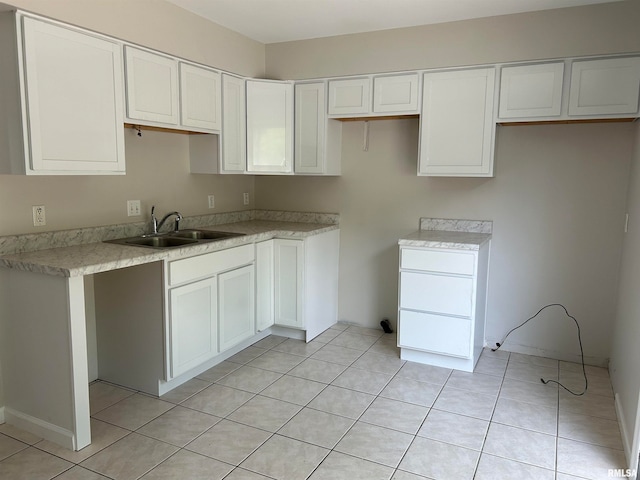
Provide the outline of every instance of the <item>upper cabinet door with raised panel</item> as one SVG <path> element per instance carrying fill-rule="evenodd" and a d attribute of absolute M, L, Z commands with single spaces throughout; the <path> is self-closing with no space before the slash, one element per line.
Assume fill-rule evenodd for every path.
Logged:
<path fill-rule="evenodd" d="M 120 46 L 115 42 L 27 17 L 22 17 L 26 109 L 29 129 L 29 161 L 26 172 L 32 174 L 63 173 L 125 173 L 123 118 L 122 77 Z"/>
<path fill-rule="evenodd" d="M 631 115 L 638 113 L 638 102 L 640 87 L 640 57 L 630 57 L 628 58 L 614 58 L 598 60 L 573 61 L 572 66 L 572 73 L 569 106 L 569 115 L 588 115 L 627 114 Z"/>
<path fill-rule="evenodd" d="M 246 82 L 247 90 L 247 171 L 258 173 L 292 173 L 293 167 L 293 85 L 287 82 L 272 82 L 251 80 Z"/>
<path fill-rule="evenodd" d="M 418 73 L 411 74 L 390 76 L 382 76 L 374 78 L 374 88 L 373 113 L 417 113 L 419 108 L 418 99 Z"/>
<path fill-rule="evenodd" d="M 360 79 L 329 80 L 329 100 L 328 111 L 329 115 L 345 115 L 368 114 L 371 110 L 371 78 L 358 78 Z"/>
<path fill-rule="evenodd" d="M 220 76 L 218 72 L 180 62 L 180 90 L 181 122 L 183 126 L 212 131 L 219 131 L 221 127 L 221 91 Z"/>
<path fill-rule="evenodd" d="M 522 117 L 526 118 L 559 116 L 561 114 L 564 62 L 543 64 L 502 67 L 501 73 L 499 118 L 513 118 Z"/>
<path fill-rule="evenodd" d="M 420 133 L 420 142 L 419 175 L 452 176 L 493 176 L 493 145 L 495 130 L 493 115 L 495 68 L 476 69 L 430 73 L 424 74 L 423 98 Z"/>
<path fill-rule="evenodd" d="M 313 83 L 295 85 L 295 125 L 294 144 L 295 173 L 320 174 L 324 173 L 325 151 L 325 127 L 326 123 L 325 104 L 325 83 Z"/>
<path fill-rule="evenodd" d="M 222 104 L 223 112 L 222 119 L 223 123 L 222 132 L 222 150 L 221 173 L 243 173 L 246 169 L 246 101 L 245 80 L 230 75 L 222 74 L 222 89 L 223 99 Z"/>
<path fill-rule="evenodd" d="M 139 120 L 174 125 L 178 125 L 179 118 L 178 107 L 178 64 L 176 59 L 137 49 L 129 46 L 125 46 L 127 99 L 127 117 L 133 120 Z"/>

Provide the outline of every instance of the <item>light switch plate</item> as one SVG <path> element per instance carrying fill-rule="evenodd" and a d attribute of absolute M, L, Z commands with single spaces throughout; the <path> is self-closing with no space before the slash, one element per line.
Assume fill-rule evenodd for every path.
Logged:
<path fill-rule="evenodd" d="M 243 201 L 244 205 L 249 205 L 249 193 L 243 193 Z"/>
<path fill-rule="evenodd" d="M 128 200 L 127 203 L 127 212 L 128 216 L 140 216 L 141 214 L 141 207 L 140 200 Z"/>
<path fill-rule="evenodd" d="M 212 209 L 215 208 L 215 202 L 214 195 L 208 195 L 208 208 Z"/>

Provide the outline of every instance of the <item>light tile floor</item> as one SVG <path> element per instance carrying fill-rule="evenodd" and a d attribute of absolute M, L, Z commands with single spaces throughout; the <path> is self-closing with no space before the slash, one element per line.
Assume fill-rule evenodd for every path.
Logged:
<path fill-rule="evenodd" d="M 0 478 L 15 480 L 57 479 L 62 480 L 138 479 L 319 480 L 410 480 L 521 479 L 566 480 L 609 478 L 608 469 L 626 467 L 607 370 L 588 366 L 589 392 L 578 398 L 553 385 L 542 385 L 540 378 L 560 380 L 576 390 L 582 388 L 581 365 L 507 352 L 484 350 L 474 374 L 400 361 L 394 335 L 386 335 L 377 330 L 337 325 L 309 343 L 273 336 L 267 337 L 159 399 L 99 381 L 90 386 L 93 444 L 79 452 L 69 451 L 5 424 L 0 426 Z"/>

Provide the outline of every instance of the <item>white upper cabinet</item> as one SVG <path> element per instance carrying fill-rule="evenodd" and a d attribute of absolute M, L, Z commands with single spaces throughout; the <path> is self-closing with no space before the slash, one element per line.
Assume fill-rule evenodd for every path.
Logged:
<path fill-rule="evenodd" d="M 640 57 L 622 57 L 597 60 L 576 60 L 572 62 L 569 108 L 569 116 L 588 115 L 611 115 L 636 116 L 638 112 L 638 99 L 640 88 Z"/>
<path fill-rule="evenodd" d="M 35 175 L 56 174 L 125 174 L 121 54 L 119 44 L 87 32 L 12 13 L 1 15 L 1 44 L 2 65 L 0 101 L 2 105 L 0 127 L 4 157 L 0 172 Z"/>
<path fill-rule="evenodd" d="M 324 175 L 340 175 L 340 169 L 342 124 L 337 120 L 328 119 L 326 112 L 326 82 L 295 84 L 294 164 L 295 174 Z"/>
<path fill-rule="evenodd" d="M 329 96 L 328 113 L 331 115 L 347 115 L 368 114 L 371 110 L 371 78 L 364 78 L 337 80 L 329 80 Z"/>
<path fill-rule="evenodd" d="M 560 116 L 561 115 L 564 62 L 501 67 L 499 118 L 506 119 L 521 117 L 527 118 Z"/>
<path fill-rule="evenodd" d="M 400 113 L 413 112 L 418 113 L 419 104 L 418 100 L 419 84 L 419 78 L 417 73 L 403 75 L 385 76 L 374 77 L 373 113 Z"/>
<path fill-rule="evenodd" d="M 424 74 L 422 111 L 420 130 L 420 153 L 418 169 L 418 175 L 451 176 L 493 176 L 493 153 L 495 130 L 493 114 L 495 75 L 495 68 L 486 68 L 432 73 Z"/>
<path fill-rule="evenodd" d="M 222 119 L 223 123 L 222 128 L 222 157 L 220 173 L 242 173 L 246 171 L 246 101 L 245 80 L 231 75 L 222 74 L 222 106 L 223 110 Z"/>
<path fill-rule="evenodd" d="M 192 127 L 199 130 L 219 132 L 221 128 L 221 76 L 218 72 L 182 62 L 179 63 L 180 74 L 180 98 L 181 124 L 186 127 Z"/>
<path fill-rule="evenodd" d="M 419 78 L 417 73 L 409 73 L 406 74 L 371 76 L 360 78 L 334 79 L 329 80 L 328 115 L 338 117 L 354 117 L 380 116 L 398 114 L 419 114 Z"/>
<path fill-rule="evenodd" d="M 250 80 L 246 82 L 247 92 L 247 171 L 253 173 L 293 173 L 293 85 L 288 82 L 281 82 Z"/>
<path fill-rule="evenodd" d="M 127 118 L 133 122 L 140 121 L 177 126 L 179 121 L 178 61 L 174 58 L 165 56 L 135 48 L 125 45 L 127 101 Z"/>

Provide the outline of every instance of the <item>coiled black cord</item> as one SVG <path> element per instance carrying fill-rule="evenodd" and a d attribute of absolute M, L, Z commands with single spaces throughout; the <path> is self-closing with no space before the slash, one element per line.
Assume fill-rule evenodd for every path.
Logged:
<path fill-rule="evenodd" d="M 554 383 L 565 389 L 568 392 L 576 396 L 581 396 L 585 394 L 588 386 L 588 382 L 585 367 L 583 347 L 582 343 L 580 326 L 577 320 L 574 316 L 570 315 L 567 309 L 564 305 L 557 303 L 553 303 L 543 306 L 537 313 L 509 331 L 503 338 L 502 342 L 496 344 L 496 348 L 490 350 L 494 352 L 498 350 L 504 343 L 511 333 L 523 326 L 531 320 L 535 318 L 544 310 L 550 307 L 557 306 L 561 307 L 564 311 L 567 317 L 571 318 L 575 322 L 577 329 L 578 342 L 580 347 L 582 368 L 585 382 L 584 390 L 580 393 L 577 393 L 571 390 L 559 382 L 554 380 L 548 380 L 540 379 L 543 384 Z"/>

